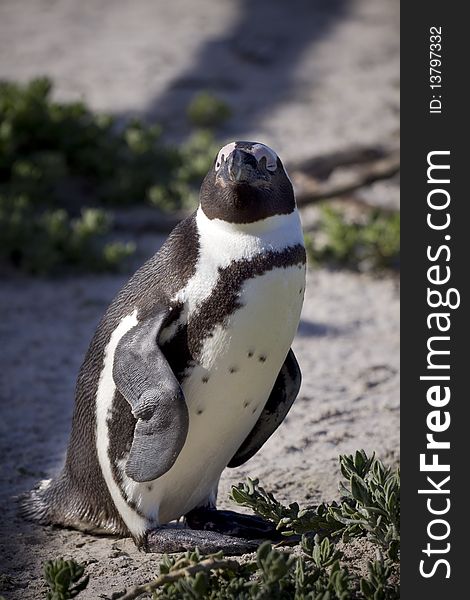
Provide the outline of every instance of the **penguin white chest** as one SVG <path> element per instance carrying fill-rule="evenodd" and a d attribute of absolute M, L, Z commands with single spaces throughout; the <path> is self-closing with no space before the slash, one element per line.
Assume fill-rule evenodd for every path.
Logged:
<path fill-rule="evenodd" d="M 203 343 L 200 360 L 183 385 L 191 416 L 191 425 L 194 430 L 194 440 L 207 454 L 220 456 L 225 465 L 231 458 L 251 430 L 266 402 L 295 335 L 299 320 L 304 288 L 304 270 L 293 266 L 286 269 L 275 269 L 245 282 L 240 295 L 240 307 L 231 314 L 223 324 L 216 326 Z M 220 444 L 207 434 L 215 430 L 218 438 L 225 441 Z"/>
<path fill-rule="evenodd" d="M 185 445 L 173 467 L 154 484 L 161 493 L 159 504 L 159 522 L 166 522 L 183 514 L 215 493 L 221 472 L 232 458 L 255 424 L 267 400 L 293 340 L 299 322 L 305 283 L 305 271 L 303 266 L 296 265 L 285 268 L 277 268 L 244 282 L 238 297 L 236 309 L 219 325 L 212 329 L 203 342 L 198 363 L 190 371 L 182 384 L 190 415 L 189 430 Z"/>

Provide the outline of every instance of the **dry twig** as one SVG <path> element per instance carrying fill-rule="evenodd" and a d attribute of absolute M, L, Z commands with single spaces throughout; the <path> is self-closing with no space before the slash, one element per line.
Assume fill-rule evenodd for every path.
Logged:
<path fill-rule="evenodd" d="M 336 182 L 329 179 L 323 182 L 320 177 L 315 176 L 315 170 L 303 171 L 300 170 L 292 172 L 294 183 L 298 183 L 296 196 L 297 198 L 297 204 L 301 207 L 316 202 L 327 199 L 346 195 L 356 190 L 369 185 L 377 181 L 391 178 L 399 172 L 400 167 L 399 152 L 394 152 L 386 156 L 371 161 L 356 168 L 345 181 Z M 345 166 L 344 163 L 337 166 Z"/>
<path fill-rule="evenodd" d="M 119 600 L 132 600 L 146 593 L 151 593 L 163 585 L 174 582 L 184 577 L 191 576 L 203 571 L 207 572 L 220 569 L 227 569 L 233 571 L 237 571 L 240 566 L 238 562 L 232 559 L 210 557 L 197 563 L 179 569 L 173 570 L 166 574 L 161 575 L 152 581 L 145 584 L 136 586 L 127 591 Z"/>

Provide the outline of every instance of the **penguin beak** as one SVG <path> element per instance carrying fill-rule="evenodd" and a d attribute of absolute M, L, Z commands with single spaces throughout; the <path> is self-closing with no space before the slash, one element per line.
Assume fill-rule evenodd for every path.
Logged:
<path fill-rule="evenodd" d="M 241 149 L 235 148 L 227 159 L 227 170 L 229 179 L 236 184 L 240 183 L 251 184 L 255 183 L 261 180 L 266 181 L 268 180 L 268 176 L 260 168 L 260 166 L 254 155 Z"/>

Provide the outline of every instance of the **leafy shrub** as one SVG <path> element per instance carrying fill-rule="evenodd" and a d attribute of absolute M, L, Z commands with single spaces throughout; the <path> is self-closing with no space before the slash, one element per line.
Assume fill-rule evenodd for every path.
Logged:
<path fill-rule="evenodd" d="M 187 109 L 188 116 L 192 124 L 199 127 L 208 127 L 213 128 L 221 125 L 231 116 L 231 110 L 227 104 L 209 92 L 201 92 L 194 97 Z"/>
<path fill-rule="evenodd" d="M 111 225 L 110 216 L 102 210 L 89 208 L 83 209 L 80 216 L 73 218 L 63 209 L 47 209 L 41 212 L 35 212 L 27 196 L 8 197 L 0 196 L 0 259 L 4 259 L 17 267 L 35 274 L 45 274 L 53 271 L 64 263 L 80 268 L 99 270 L 116 269 L 134 250 L 133 244 L 117 242 L 106 242 L 106 237 Z"/>
<path fill-rule="evenodd" d="M 287 537 L 295 535 L 307 534 L 313 531 L 325 536 L 336 538 L 341 536 L 346 542 L 350 537 L 366 536 L 385 550 L 391 560 L 397 561 L 400 538 L 400 478 L 398 470 L 394 471 L 373 456 L 369 458 L 362 449 L 353 456 L 343 455 L 339 457 L 341 471 L 346 481 L 341 483 L 340 488 L 343 494 L 341 503 L 322 504 L 317 507 L 301 509 L 297 503 L 293 503 L 286 507 L 262 487 L 256 479 L 233 486 L 231 490 L 231 497 L 234 502 L 242 506 L 247 507 L 260 516 L 273 522 L 281 533 Z"/>
<path fill-rule="evenodd" d="M 36 273 L 46 273 L 64 264 L 97 269 L 113 267 L 132 251 L 132 245 L 112 244 L 104 242 L 112 221 L 106 212 L 95 210 L 97 206 L 123 206 L 146 202 L 164 211 L 171 211 L 196 205 L 196 190 L 210 166 L 216 151 L 212 134 L 206 131 L 196 132 L 182 145 L 175 147 L 161 143 L 161 128 L 157 125 L 146 125 L 135 119 L 120 126 L 110 115 L 93 113 L 83 102 L 63 103 L 51 99 L 52 84 L 47 78 L 38 78 L 25 85 L 0 81 L 0 256 L 21 268 Z M 212 110 L 221 115 L 221 107 L 212 102 Z"/>
<path fill-rule="evenodd" d="M 211 166 L 218 149 L 212 133 L 208 130 L 201 129 L 193 133 L 178 149 L 180 159 L 178 167 L 175 171 L 173 180 L 166 184 L 155 184 L 148 190 L 147 197 L 151 204 L 166 212 L 174 212 L 175 208 L 192 209 L 197 205 L 199 188 L 201 183 Z"/>
<path fill-rule="evenodd" d="M 62 204 L 65 199 L 61 184 L 67 183 L 67 198 L 82 200 L 83 191 L 79 187 L 86 186 L 93 199 L 113 204 L 128 204 L 144 200 L 149 186 L 156 181 L 168 182 L 181 161 L 178 151 L 159 144 L 160 130 L 159 126 L 145 126 L 136 120 L 129 121 L 120 132 L 112 116 L 92 113 L 83 102 L 65 103 L 54 102 L 51 98 L 52 83 L 47 79 L 41 77 L 24 86 L 9 82 L 0 82 L 0 186 L 4 193 L 26 193 L 32 201 L 51 205 Z"/>
<path fill-rule="evenodd" d="M 315 264 L 324 263 L 350 268 L 356 270 L 378 270 L 390 268 L 397 268 L 399 264 L 400 240 L 400 217 L 398 213 L 389 214 L 377 209 L 369 210 L 362 221 L 351 222 L 346 219 L 343 213 L 328 206 L 322 206 L 318 236 L 306 235 L 306 245 L 310 260 Z"/>
<path fill-rule="evenodd" d="M 361 578 L 360 583 L 360 590 L 365 600 L 393 600 L 399 597 L 399 585 L 390 583 L 390 577 L 394 574 L 390 563 L 384 562 L 380 557 L 376 561 L 368 563 L 368 568 L 369 574 L 368 578 Z"/>
<path fill-rule="evenodd" d="M 75 597 L 86 588 L 89 580 L 89 576 L 84 576 L 85 566 L 72 560 L 57 559 L 52 561 L 47 561 L 44 566 L 44 571 L 46 582 L 50 590 L 46 596 L 48 600 L 68 600 Z"/>

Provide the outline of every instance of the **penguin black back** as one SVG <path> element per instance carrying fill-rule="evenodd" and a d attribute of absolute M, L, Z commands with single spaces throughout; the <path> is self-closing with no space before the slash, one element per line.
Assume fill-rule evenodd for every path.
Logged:
<path fill-rule="evenodd" d="M 23 500 L 21 513 L 25 516 L 43 524 L 55 524 L 91 532 L 125 534 L 129 532 L 114 504 L 103 477 L 97 456 L 95 403 L 99 380 L 103 365 L 105 349 L 112 334 L 131 306 L 138 307 L 139 319 L 144 319 L 151 314 L 156 302 L 165 302 L 190 279 L 195 269 L 198 251 L 198 234 L 194 213 L 176 226 L 157 254 L 152 257 L 134 274 L 112 302 L 97 327 L 79 372 L 75 393 L 75 403 L 70 437 L 63 471 L 54 479 L 44 481 Z M 118 427 L 114 427 L 112 452 L 117 455 L 129 446 L 136 420 L 132 415 L 130 407 L 121 394 L 116 394 L 116 410 L 119 414 Z"/>

